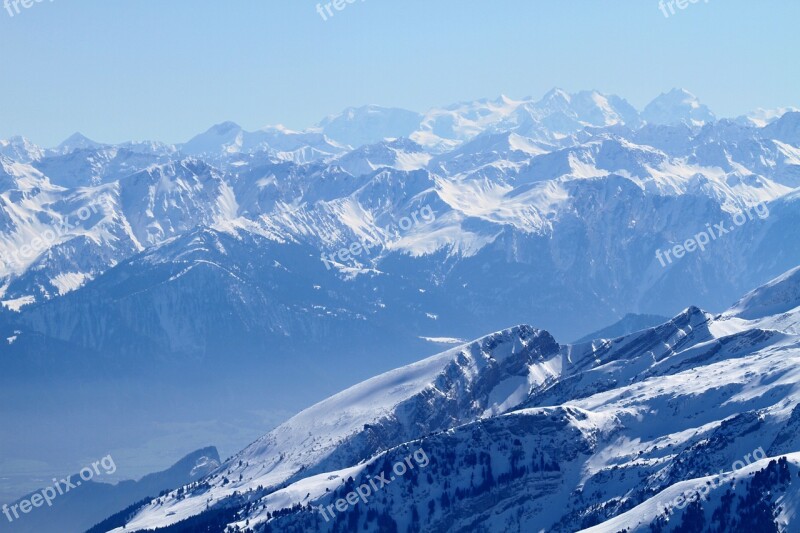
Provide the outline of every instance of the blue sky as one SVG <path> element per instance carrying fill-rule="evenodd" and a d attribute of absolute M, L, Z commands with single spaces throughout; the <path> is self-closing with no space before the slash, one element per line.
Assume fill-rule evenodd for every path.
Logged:
<path fill-rule="evenodd" d="M 798 69 L 800 1 L 790 0 L 759 2 L 752 0 L 700 0 L 666 19 L 655 0 L 461 0 L 357 0 L 325 22 L 316 11 L 316 0 L 157 0 L 44 0 L 12 16 L 0 10 L 1 81 L 0 86 L 0 138 L 20 133 L 45 146 L 56 144 L 76 130 L 102 142 L 150 139 L 180 142 L 218 122 L 231 119 L 250 129 L 281 123 L 300 130 L 347 106 L 373 103 L 419 110 L 463 100 L 507 94 L 512 97 L 540 96 L 555 85 L 572 91 L 586 88 L 620 94 L 640 108 L 661 92 L 677 86 L 688 88 L 720 115 L 735 116 L 756 107 L 800 106 L 800 76 Z"/>

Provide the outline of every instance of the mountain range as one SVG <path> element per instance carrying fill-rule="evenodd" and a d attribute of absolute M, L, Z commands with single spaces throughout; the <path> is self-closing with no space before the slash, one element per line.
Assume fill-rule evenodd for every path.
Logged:
<path fill-rule="evenodd" d="M 213 440 L 222 450 L 237 450 L 283 418 L 352 384 L 512 324 L 528 323 L 566 341 L 580 338 L 630 315 L 676 316 L 689 301 L 713 314 L 723 312 L 735 298 L 800 264 L 800 112 L 794 109 L 760 110 L 744 117 L 720 118 L 685 89 L 664 93 L 640 111 L 619 96 L 554 89 L 540 99 L 502 97 L 455 104 L 421 113 L 377 106 L 347 109 L 302 132 L 278 126 L 250 132 L 228 121 L 177 145 L 148 140 L 106 145 L 76 133 L 56 148 L 42 148 L 21 137 L 0 141 L 0 394 L 9 437 L 0 440 L 4 477 L 0 482 L 0 501 L 28 491 L 32 462 L 38 475 L 56 475 L 84 455 L 87 440 L 100 451 L 125 448 L 132 460 L 119 468 L 131 477 L 151 472 L 153 459 L 176 458 Z M 660 260 L 658 252 L 671 251 L 719 224 L 727 230 L 699 250 Z M 126 419 L 126 431 L 110 429 L 105 421 Z M 642 325 L 633 320 L 613 332 L 622 334 Z"/>
<path fill-rule="evenodd" d="M 245 531 L 249 532 L 358 531 L 548 531 L 552 532 L 753 531 L 796 532 L 800 480 L 800 266 L 744 296 L 725 312 L 716 315 L 691 306 L 663 324 L 616 338 L 561 345 L 549 332 L 521 324 L 365 381 L 308 408 L 239 452 L 208 476 L 142 505 L 113 531 Z"/>

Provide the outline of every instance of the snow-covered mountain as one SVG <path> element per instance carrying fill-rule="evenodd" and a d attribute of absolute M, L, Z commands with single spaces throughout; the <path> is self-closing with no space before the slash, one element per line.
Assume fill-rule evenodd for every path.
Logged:
<path fill-rule="evenodd" d="M 27 139 L 20 136 L 16 136 L 9 139 L 0 139 L 0 156 L 4 156 L 10 159 L 24 163 L 30 163 L 43 157 L 44 153 L 43 149 L 37 146 Z"/>
<path fill-rule="evenodd" d="M 90 139 L 81 133 L 80 132 L 76 132 L 61 143 L 53 151 L 60 154 L 68 154 L 78 150 L 92 150 L 102 148 L 104 145 Z"/>
<path fill-rule="evenodd" d="M 797 113 L 789 113 L 761 128 L 730 121 L 693 117 L 687 127 L 683 109 L 703 109 L 685 90 L 664 94 L 652 104 L 681 125 L 644 124 L 638 112 L 621 98 L 588 91 L 572 94 L 555 89 L 540 100 L 481 100 L 427 112 L 412 132 L 410 115 L 375 107 L 348 111 L 327 121 L 342 129 L 363 127 L 375 131 L 370 140 L 398 135 L 396 122 L 404 120 L 409 138 L 383 140 L 349 149 L 329 139 L 323 131 L 295 132 L 278 127 L 248 133 L 234 123 L 223 123 L 177 147 L 152 143 L 100 144 L 76 134 L 54 150 L 39 150 L 19 139 L 5 143 L 12 158 L 3 160 L 2 187 L 7 193 L 0 214 L 3 300 L 10 306 L 42 302 L 75 289 L 137 253 L 200 226 L 233 233 L 247 231 L 280 242 L 302 242 L 329 253 L 364 237 L 382 242 L 371 268 L 397 254 L 423 259 L 441 253 L 456 263 L 500 247 L 512 263 L 525 263 L 525 252 L 509 256 L 511 241 L 544 237 L 574 241 L 589 228 L 570 228 L 599 209 L 625 209 L 638 194 L 653 204 L 637 212 L 619 212 L 618 224 L 651 241 L 638 259 L 616 250 L 608 261 L 636 264 L 639 279 L 652 263 L 658 239 L 668 244 L 673 235 L 652 236 L 643 219 L 680 221 L 689 231 L 762 202 L 779 200 L 800 184 L 800 156 Z M 409 206 L 435 205 L 438 223 L 415 228 L 416 238 L 392 243 L 379 239 L 386 222 L 403 219 Z M 580 207 L 578 198 L 597 187 L 614 187 L 619 181 L 632 196 L 611 207 L 611 198 L 592 196 Z M 640 302 L 628 297 L 606 304 L 617 312 L 644 311 Z M 557 277 L 568 266 L 552 250 L 545 271 Z M 768 277 L 748 279 L 719 296 L 723 300 Z M 600 317 L 590 313 L 591 323 L 581 324 L 579 334 L 601 325 Z M 30 244 L 53 225 L 58 229 L 56 237 Z M 663 211 L 672 201 L 686 205 L 684 214 Z M 656 279 L 640 279 L 634 284 L 646 292 Z M 774 275 L 791 264 L 790 260 L 768 274 Z M 650 311 L 675 312 L 667 307 Z M 81 221 L 88 208 L 93 215 Z"/>
<path fill-rule="evenodd" d="M 220 165 L 235 164 L 238 160 L 227 161 L 232 157 L 253 154 L 265 154 L 277 160 L 289 160 L 302 163 L 331 157 L 345 152 L 344 147 L 338 145 L 322 134 L 311 131 L 307 132 L 296 132 L 281 126 L 269 127 L 253 132 L 246 131 L 233 122 L 226 122 L 214 126 L 207 131 L 193 138 L 178 148 L 183 155 L 203 157 Z"/>
<path fill-rule="evenodd" d="M 641 125 L 639 113 L 625 100 L 615 95 L 604 95 L 595 91 L 586 91 L 570 94 L 561 89 L 553 89 L 538 101 L 528 98 L 517 101 L 503 95 L 495 100 L 484 99 L 473 102 L 465 102 L 429 111 L 424 117 L 420 128 L 410 136 L 414 141 L 435 151 L 448 151 L 459 144 L 472 139 L 483 133 L 513 132 L 537 141 L 550 142 L 561 141 L 588 127 L 608 127 L 618 125 L 627 125 L 635 128 Z"/>
<path fill-rule="evenodd" d="M 41 148 L 19 137 L 0 144 L 0 385 L 10 401 L 66 414 L 76 403 L 50 404 L 48 378 L 61 372 L 100 384 L 93 391 L 116 386 L 130 396 L 215 418 L 244 403 L 261 404 L 267 395 L 291 413 L 302 407 L 292 391 L 303 387 L 311 401 L 450 344 L 519 323 L 535 324 L 561 339 L 576 339 L 633 313 L 674 317 L 689 301 L 717 313 L 745 292 L 800 264 L 800 113 L 790 112 L 758 122 L 712 118 L 696 99 L 679 90 L 660 98 L 642 114 L 620 97 L 592 91 L 570 93 L 556 88 L 540 99 L 503 97 L 456 104 L 419 113 L 370 106 L 346 111 L 302 132 L 274 126 L 252 132 L 225 122 L 177 146 L 147 140 L 109 145 L 75 135 L 54 149 Z M 662 254 L 720 224 L 726 231 L 699 250 L 665 261 Z M 195 387 L 210 380 L 227 393 L 212 406 L 199 407 Z M 0 441 L 0 455 L 28 464 L 30 447 Z M 107 438 L 99 426 L 86 422 L 70 434 Z M 10 412 L 9 433 L 27 431 L 28 419 Z M 249 437 L 262 428 L 254 416 Z M 170 387 L 152 387 L 153 376 Z M 206 445 L 198 436 L 189 447 Z"/>
<path fill-rule="evenodd" d="M 695 95 L 683 89 L 674 89 L 662 94 L 645 107 L 641 117 L 650 124 L 671 124 L 682 123 L 692 126 L 702 126 L 715 120 L 715 115 L 710 109 L 699 101 Z"/>
<path fill-rule="evenodd" d="M 349 108 L 338 114 L 332 115 L 322 120 L 316 128 L 330 138 L 342 145 L 349 146 L 355 148 L 365 145 L 378 143 L 384 140 L 408 137 L 418 128 L 422 119 L 421 115 L 415 112 L 397 108 L 386 108 L 374 105 L 369 105 L 358 108 Z"/>
<path fill-rule="evenodd" d="M 675 525 L 706 524 L 704 531 L 732 531 L 736 522 L 750 531 L 796 531 L 800 489 L 800 266 L 746 296 L 724 314 L 714 315 L 691 306 L 664 324 L 618 338 L 563 346 L 545 331 L 526 326 L 507 329 L 364 382 L 307 409 L 236 454 L 210 476 L 144 504 L 117 532 L 151 530 L 178 523 L 199 530 L 212 523 L 225 524 L 237 531 L 593 531 L 672 531 Z M 385 486 L 372 485 L 368 498 L 349 502 L 346 511 L 319 512 L 358 488 L 370 486 L 370 479 L 386 479 Z M 684 492 L 699 501 L 688 505 L 678 496 Z"/>

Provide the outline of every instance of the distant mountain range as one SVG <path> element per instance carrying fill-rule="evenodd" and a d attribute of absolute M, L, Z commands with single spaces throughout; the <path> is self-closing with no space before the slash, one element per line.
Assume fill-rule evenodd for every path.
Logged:
<path fill-rule="evenodd" d="M 86 439 L 105 449 L 134 446 L 144 459 L 130 474 L 144 474 L 166 438 L 174 455 L 201 446 L 218 433 L 230 441 L 213 440 L 222 448 L 239 448 L 277 420 L 276 413 L 294 412 L 356 382 L 469 339 L 521 323 L 533 324 L 561 339 L 580 338 L 630 314 L 674 316 L 689 302 L 718 313 L 743 293 L 800 264 L 800 112 L 792 109 L 762 110 L 734 119 L 719 118 L 686 90 L 670 90 L 639 111 L 619 96 L 554 89 L 541 99 L 504 97 L 460 103 L 422 113 L 376 106 L 348 109 L 302 132 L 274 126 L 250 132 L 233 123 L 222 123 L 178 146 L 157 142 L 97 143 L 77 133 L 55 148 L 41 148 L 20 137 L 0 141 L 0 391 L 8 432 L 21 437 L 0 441 L 0 456 L 13 465 L 14 475 L 0 480 L 0 495 L 40 456 L 78 457 Z M 729 230 L 701 249 L 664 262 L 656 252 L 668 251 L 718 224 Z M 97 418 L 127 417 L 127 433 L 98 425 Z M 54 433 L 62 421 L 71 420 L 73 431 Z"/>
<path fill-rule="evenodd" d="M 714 315 L 692 306 L 660 325 L 621 337 L 562 346 L 548 332 L 525 325 L 507 329 L 361 383 L 302 412 L 232 457 L 211 475 L 142 505 L 115 533 L 135 531 L 253 531 L 257 532 L 352 531 L 549 531 L 553 532 L 752 531 L 795 532 L 800 498 L 800 266 L 745 296 L 725 313 Z M 351 492 L 365 498 L 347 498 Z"/>
<path fill-rule="evenodd" d="M 463 337 L 525 317 L 562 335 L 582 335 L 630 312 L 671 315 L 689 295 L 708 307 L 722 309 L 734 296 L 792 266 L 798 258 L 789 245 L 772 251 L 780 227 L 792 224 L 800 173 L 800 112 L 757 112 L 752 119 L 719 120 L 690 93 L 676 89 L 658 97 L 640 113 L 620 97 L 585 91 L 574 94 L 555 89 L 540 100 L 482 100 L 432 110 L 425 114 L 370 106 L 333 115 L 306 132 L 276 127 L 248 133 L 234 123 L 223 123 L 179 146 L 145 142 L 105 145 L 76 134 L 54 149 L 42 149 L 19 137 L 0 143 L 0 296 L 5 307 L 15 311 L 16 344 L 36 334 L 51 337 L 81 352 L 118 350 L 123 332 L 142 329 L 148 353 L 164 356 L 215 352 L 202 336 L 216 337 L 216 313 L 242 315 L 244 323 L 271 316 L 260 328 L 268 341 L 296 333 L 295 322 L 308 332 L 306 309 L 319 309 L 316 329 L 328 330 L 344 314 L 360 315 L 368 328 L 384 330 L 380 316 L 412 298 L 407 293 L 394 301 L 392 291 L 401 285 L 426 296 L 399 314 L 427 336 Z M 189 346 L 164 316 L 143 325 L 134 315 L 119 317 L 122 292 L 109 299 L 117 272 L 138 280 L 132 289 L 143 307 L 157 306 L 139 289 L 158 284 L 160 298 L 202 274 L 235 294 L 216 309 L 196 309 L 184 330 Z M 751 224 L 702 253 L 661 269 L 654 253 L 760 202 L 772 204 L 771 219 Z M 290 272 L 286 281 L 308 293 L 296 300 L 297 310 L 279 309 L 269 297 L 269 272 L 230 272 L 243 267 L 241 257 L 270 246 L 280 266 L 257 265 Z M 332 274 L 278 260 L 281 255 L 330 254 L 361 240 L 371 244 L 373 253 L 339 264 Z M 387 234 L 384 228 L 428 205 L 437 217 L 400 234 Z M 509 303 L 494 283 L 485 283 L 483 272 L 510 280 L 526 296 Z M 115 318 L 89 333 L 85 321 L 96 323 L 97 312 Z M 190 256 L 182 255 L 187 243 L 200 243 L 216 241 L 215 250 L 199 244 Z M 172 300 L 163 313 L 185 316 Z M 347 300 L 332 311 L 324 300 Z M 155 268 L 175 270 L 163 281 Z M 236 251 L 223 247 L 225 240 L 236 241 Z M 79 312 L 67 302 L 82 301 Z M 263 350 L 255 336 L 252 350 Z M 581 308 L 580 321 L 569 315 Z"/>

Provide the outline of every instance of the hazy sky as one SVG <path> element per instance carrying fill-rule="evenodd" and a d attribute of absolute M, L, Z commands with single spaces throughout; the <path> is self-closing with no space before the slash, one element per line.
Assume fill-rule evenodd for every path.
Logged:
<path fill-rule="evenodd" d="M 686 87 L 720 115 L 733 116 L 757 107 L 800 105 L 799 38 L 800 1 L 701 0 L 665 18 L 657 0 L 357 0 L 325 22 L 317 12 L 315 0 L 44 0 L 12 16 L 0 9 L 0 138 L 20 133 L 45 146 L 56 144 L 76 130 L 102 142 L 153 139 L 179 143 L 219 122 L 232 119 L 250 130 L 278 122 L 298 130 L 348 106 L 374 103 L 423 111 L 431 107 L 485 96 L 539 97 L 556 85 L 568 90 L 593 89 L 621 95 L 640 108 L 659 93 L 674 87 Z"/>

